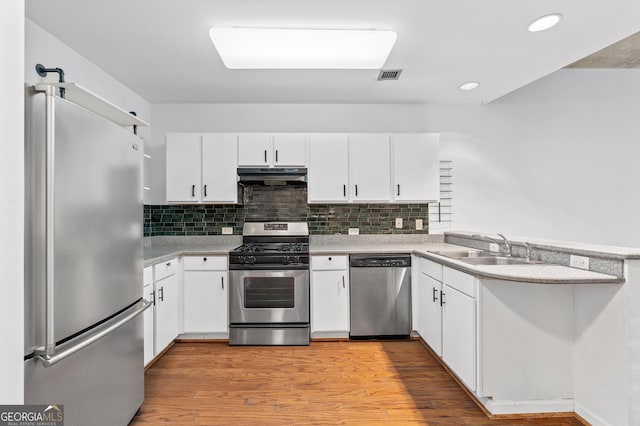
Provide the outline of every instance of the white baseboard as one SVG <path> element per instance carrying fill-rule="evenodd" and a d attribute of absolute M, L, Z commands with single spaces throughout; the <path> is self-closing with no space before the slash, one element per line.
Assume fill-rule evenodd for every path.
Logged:
<path fill-rule="evenodd" d="M 180 334 L 177 338 L 178 340 L 183 339 L 201 339 L 224 340 L 228 340 L 229 336 L 228 332 L 215 332 L 213 333 L 184 333 Z"/>
<path fill-rule="evenodd" d="M 578 403 L 579 402 L 574 402 L 574 409 L 576 414 L 577 414 L 593 426 L 611 426 L 611 423 L 608 423 L 585 407 Z"/>
<path fill-rule="evenodd" d="M 541 400 L 514 401 L 512 400 L 502 400 L 496 401 L 489 398 L 480 398 L 480 400 L 490 413 L 495 415 L 504 414 L 516 414 L 541 413 L 574 412 L 574 403 L 573 399 Z"/>
<path fill-rule="evenodd" d="M 334 338 L 338 338 L 340 339 L 345 338 L 349 338 L 349 332 L 341 331 L 312 331 L 311 334 L 311 339 L 316 338 L 320 339 L 325 338 L 325 339 Z"/>

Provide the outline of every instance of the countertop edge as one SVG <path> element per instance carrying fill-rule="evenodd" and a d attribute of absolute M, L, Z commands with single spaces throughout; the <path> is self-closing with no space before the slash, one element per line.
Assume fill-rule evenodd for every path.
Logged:
<path fill-rule="evenodd" d="M 597 257 L 624 260 L 635 260 L 640 259 L 640 249 L 636 249 L 631 247 L 622 247 L 587 243 L 545 239 L 515 236 L 509 239 L 509 242 L 521 245 L 527 242 L 539 248 L 558 252 L 575 254 L 592 257 Z M 458 231 L 445 231 L 445 241 L 447 236 L 475 239 L 475 235 L 486 235 L 480 232 Z M 488 235 L 494 237 L 493 233 Z"/>
<path fill-rule="evenodd" d="M 498 273 L 492 273 L 452 259 L 432 253 L 423 251 L 415 250 L 412 254 L 434 261 L 448 267 L 479 277 L 497 279 L 505 281 L 510 281 L 537 284 L 617 284 L 624 283 L 626 279 L 613 276 L 609 278 L 600 277 L 588 278 L 568 278 L 564 279 L 554 278 L 543 278 L 516 276 Z M 606 275 L 590 271 L 584 271 L 595 274 Z M 567 266 L 557 265 L 556 266 L 568 268 Z"/>
<path fill-rule="evenodd" d="M 590 278 L 542 278 L 510 275 L 502 273 L 494 273 L 427 251 L 423 249 L 409 249 L 405 246 L 395 248 L 391 245 L 383 246 L 377 252 L 388 252 L 412 254 L 435 261 L 446 266 L 478 277 L 496 279 L 506 281 L 540 284 L 619 284 L 625 282 L 624 278 L 612 276 L 608 278 L 601 276 Z M 144 260 L 144 267 L 151 266 L 177 257 L 195 255 L 213 255 L 227 256 L 229 252 L 228 247 L 212 247 L 214 248 L 191 249 L 180 249 L 170 250 L 158 256 Z M 376 253 L 371 250 L 336 250 L 316 248 L 310 250 L 310 255 L 347 255 L 359 253 Z M 604 275 L 600 273 L 592 272 L 593 274 Z"/>

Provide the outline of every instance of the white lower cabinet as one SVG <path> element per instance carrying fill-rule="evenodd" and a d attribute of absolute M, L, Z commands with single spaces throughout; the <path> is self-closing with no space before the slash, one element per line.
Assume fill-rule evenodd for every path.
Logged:
<path fill-rule="evenodd" d="M 511 414 L 541 412 L 561 412 L 573 410 L 573 376 L 572 372 L 574 332 L 573 321 L 574 290 L 572 285 L 529 283 L 477 277 L 420 257 L 417 263 L 419 310 L 416 331 L 457 377 L 484 405 L 491 414 Z"/>
<path fill-rule="evenodd" d="M 348 256 L 312 256 L 311 261 L 311 337 L 348 337 L 349 331 L 349 287 Z"/>
<path fill-rule="evenodd" d="M 442 358 L 451 369 L 465 384 L 472 391 L 476 391 L 477 359 L 476 335 L 477 331 L 476 310 L 477 279 L 473 276 L 447 267 L 442 268 L 443 289 L 441 294 L 442 316 Z"/>
<path fill-rule="evenodd" d="M 417 331 L 437 355 L 442 356 L 442 308 L 440 303 L 442 288 L 442 283 L 427 275 L 421 272 L 418 276 L 419 296 L 419 307 L 418 326 Z"/>
<path fill-rule="evenodd" d="M 475 299 L 445 284 L 442 293 L 443 300 L 442 319 L 442 357 L 445 362 L 472 392 L 476 390 L 476 346 L 475 342 L 476 332 Z"/>
<path fill-rule="evenodd" d="M 475 391 L 477 386 L 477 342 L 476 297 L 478 285 L 478 280 L 473 276 L 441 265 L 428 259 L 420 258 L 417 264 L 419 310 L 417 331 L 423 339 L 431 348 L 463 382 L 470 390 Z"/>
<path fill-rule="evenodd" d="M 228 337 L 228 283 L 227 256 L 190 256 L 184 258 L 184 333 L 215 333 L 221 335 L 215 337 Z"/>
<path fill-rule="evenodd" d="M 154 265 L 154 274 L 155 310 L 155 355 L 159 354 L 171 344 L 178 334 L 179 328 L 179 289 L 178 258 Z"/>
<path fill-rule="evenodd" d="M 152 306 L 146 310 L 143 315 L 144 329 L 144 363 L 145 367 L 154 357 L 155 355 L 154 344 L 155 346 L 154 327 L 154 318 L 155 306 Z M 155 303 L 154 299 L 153 280 L 153 267 L 149 266 L 144 268 L 143 278 L 143 298 L 153 304 Z"/>

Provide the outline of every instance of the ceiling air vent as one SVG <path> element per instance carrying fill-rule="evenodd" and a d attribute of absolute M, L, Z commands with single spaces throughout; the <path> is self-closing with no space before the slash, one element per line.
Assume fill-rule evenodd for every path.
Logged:
<path fill-rule="evenodd" d="M 379 81 L 394 80 L 398 80 L 401 73 L 402 73 L 402 69 L 396 69 L 394 70 L 380 70 L 377 80 Z"/>

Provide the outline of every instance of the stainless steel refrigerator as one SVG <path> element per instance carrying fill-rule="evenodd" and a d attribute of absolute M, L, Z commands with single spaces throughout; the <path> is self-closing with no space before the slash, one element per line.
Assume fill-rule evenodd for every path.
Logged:
<path fill-rule="evenodd" d="M 26 86 L 25 121 L 26 200 L 25 249 L 25 404 L 64 404 L 65 425 L 126 425 L 142 404 L 144 396 L 143 343 L 143 316 L 139 314 L 149 306 L 142 298 L 142 222 L 141 141 L 132 131 L 56 95 L 53 88 L 41 93 Z"/>

